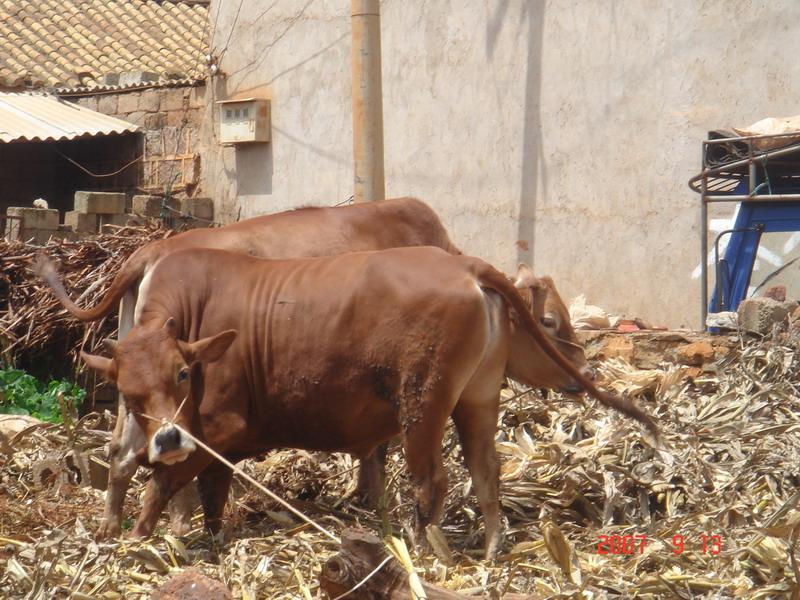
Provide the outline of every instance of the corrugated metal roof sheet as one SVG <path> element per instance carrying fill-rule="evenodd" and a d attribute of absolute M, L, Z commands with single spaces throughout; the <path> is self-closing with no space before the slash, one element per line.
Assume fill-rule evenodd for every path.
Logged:
<path fill-rule="evenodd" d="M 58 99 L 52 96 L 8 93 L 0 93 L 0 142 L 70 140 L 83 137 L 134 132 L 140 129 L 135 125 Z"/>

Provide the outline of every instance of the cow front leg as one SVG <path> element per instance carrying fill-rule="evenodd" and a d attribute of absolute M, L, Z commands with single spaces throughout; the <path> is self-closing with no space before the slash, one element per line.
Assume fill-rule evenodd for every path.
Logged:
<path fill-rule="evenodd" d="M 233 472 L 229 467 L 219 461 L 215 461 L 198 476 L 198 488 L 204 512 L 206 529 L 213 535 L 218 534 L 221 529 L 223 513 L 232 482 Z"/>
<path fill-rule="evenodd" d="M 131 534 L 132 537 L 145 537 L 151 535 L 161 514 L 169 501 L 177 491 L 186 485 L 210 464 L 213 459 L 206 452 L 196 451 L 189 456 L 184 462 L 169 466 L 161 464 L 156 465 L 151 478 L 147 485 L 143 503 L 142 511 Z"/>
<path fill-rule="evenodd" d="M 355 496 L 366 508 L 377 509 L 384 491 L 385 481 L 385 470 L 386 458 L 388 450 L 388 442 L 385 442 L 374 449 L 372 453 L 365 457 L 361 457 L 358 472 L 358 481 Z"/>
<path fill-rule="evenodd" d="M 125 406 L 124 400 L 120 397 L 118 405 L 118 416 L 109 446 L 109 472 L 103 517 L 95 535 L 96 539 L 100 540 L 118 537 L 121 532 L 122 513 L 125 496 L 131 480 L 138 467 L 137 452 L 145 442 L 145 435 L 133 416 L 129 414 Z"/>
<path fill-rule="evenodd" d="M 176 493 L 168 503 L 168 509 L 170 517 L 170 524 L 173 534 L 177 536 L 187 535 L 192 528 L 191 522 L 193 513 L 197 505 L 197 496 L 195 486 L 190 482 Z"/>
<path fill-rule="evenodd" d="M 485 556 L 487 560 L 494 559 L 500 543 L 501 531 L 499 488 L 500 463 L 495 447 L 496 424 L 498 415 L 497 400 L 493 399 L 486 402 L 471 402 L 463 397 L 452 416 L 456 426 L 466 465 L 470 474 L 480 509 L 484 519 L 485 537 Z"/>

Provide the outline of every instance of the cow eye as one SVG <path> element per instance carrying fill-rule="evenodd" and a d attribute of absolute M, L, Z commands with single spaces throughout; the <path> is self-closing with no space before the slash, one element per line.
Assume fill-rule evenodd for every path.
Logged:
<path fill-rule="evenodd" d="M 189 375 L 189 371 L 188 368 L 182 368 L 179 372 L 177 378 L 177 382 L 180 383 L 184 381 L 188 380 Z"/>
<path fill-rule="evenodd" d="M 544 316 L 540 320 L 542 326 L 548 329 L 557 329 L 557 322 L 556 318 L 549 314 Z"/>

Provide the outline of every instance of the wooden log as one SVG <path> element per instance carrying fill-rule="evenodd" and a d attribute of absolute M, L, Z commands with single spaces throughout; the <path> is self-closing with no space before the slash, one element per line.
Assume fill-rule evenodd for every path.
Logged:
<path fill-rule="evenodd" d="M 383 542 L 374 534 L 358 529 L 349 529 L 343 530 L 341 549 L 339 553 L 327 561 L 320 574 L 320 585 L 330 599 L 336 598 L 351 590 L 369 575 L 388 556 Z M 393 557 L 358 588 L 345 596 L 346 600 L 407 600 L 411 598 L 408 573 Z M 423 582 L 422 584 L 428 600 L 462 600 L 466 598 L 489 600 L 489 596 L 468 596 Z M 500 600 L 536 600 L 538 596 L 518 594 L 505 594 Z"/>

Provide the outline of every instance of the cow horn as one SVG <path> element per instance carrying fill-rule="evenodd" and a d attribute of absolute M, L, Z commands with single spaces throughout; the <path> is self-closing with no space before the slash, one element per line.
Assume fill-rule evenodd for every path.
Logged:
<path fill-rule="evenodd" d="M 514 285 L 518 289 L 522 289 L 533 286 L 537 280 L 531 268 L 524 263 L 519 263 Z"/>
<path fill-rule="evenodd" d="M 163 326 L 172 337 L 176 337 L 177 334 L 176 329 L 177 329 L 175 320 L 173 317 L 169 317 L 165 322 Z"/>
<path fill-rule="evenodd" d="M 116 355 L 118 347 L 118 341 L 111 338 L 107 338 L 102 341 L 102 345 L 113 355 Z"/>

